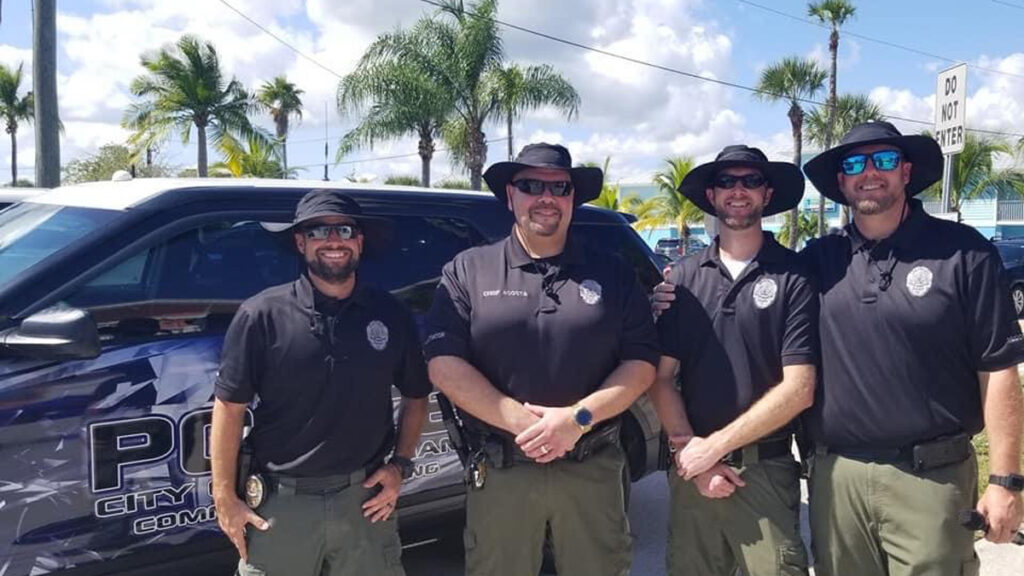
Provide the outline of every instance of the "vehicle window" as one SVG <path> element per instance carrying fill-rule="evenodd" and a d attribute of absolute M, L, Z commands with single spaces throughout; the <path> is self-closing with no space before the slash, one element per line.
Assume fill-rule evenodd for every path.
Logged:
<path fill-rule="evenodd" d="M 571 233 L 575 234 L 587 244 L 603 251 L 615 254 L 633 266 L 640 281 L 649 291 L 662 280 L 659 269 L 655 264 L 646 246 L 631 228 L 623 224 L 574 224 L 571 229 Z"/>
<path fill-rule="evenodd" d="M 1009 244 L 997 244 L 996 247 L 1005 266 L 1015 266 L 1021 263 L 1022 257 L 1024 257 L 1024 249 L 1020 246 Z"/>
<path fill-rule="evenodd" d="M 65 299 L 69 305 L 90 310 L 106 338 L 168 335 L 187 333 L 224 331 L 241 301 L 268 287 L 293 281 L 303 271 L 303 263 L 293 247 L 290 236 L 270 233 L 255 221 L 210 223 L 132 255 L 80 288 Z M 413 311 L 422 315 L 429 308 L 442 266 L 462 250 L 484 242 L 483 238 L 466 222 L 454 219 L 394 216 L 393 237 L 384 249 L 363 257 L 359 268 L 360 279 L 391 291 Z"/>
<path fill-rule="evenodd" d="M 0 287 L 8 283 L 16 276 L 30 267 L 40 263 L 45 259 L 65 249 L 73 246 L 76 241 L 97 230 L 116 216 L 117 212 L 113 211 L 31 203 L 18 203 L 0 213 Z"/>

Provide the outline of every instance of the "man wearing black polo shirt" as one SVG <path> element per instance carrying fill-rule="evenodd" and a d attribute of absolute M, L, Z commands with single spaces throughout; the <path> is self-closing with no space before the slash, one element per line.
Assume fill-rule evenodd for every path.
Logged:
<path fill-rule="evenodd" d="M 477 480 L 467 497 L 466 570 L 470 576 L 522 576 L 539 572 L 546 529 L 550 530 L 557 570 L 562 574 L 627 575 L 631 561 L 631 544 L 623 492 L 624 455 L 618 443 L 616 419 L 652 382 L 659 353 L 647 300 L 630 266 L 611 255 L 583 245 L 568 232 L 574 208 L 599 196 L 603 175 L 599 168 L 573 168 L 568 150 L 558 145 L 530 144 L 513 161 L 494 164 L 483 175 L 494 195 L 513 212 L 515 220 L 511 235 L 497 244 L 466 250 L 445 266 L 431 312 L 424 347 L 431 379 L 461 410 L 472 436 L 479 439 L 471 465 Z"/>
<path fill-rule="evenodd" d="M 1006 543 L 1021 522 L 1020 455 L 1022 401 L 1017 366 L 1024 358 L 1024 339 L 1016 321 L 1006 279 L 996 250 L 975 229 L 929 216 L 914 196 L 942 177 L 942 153 L 933 138 L 902 135 L 888 122 L 856 125 L 837 146 L 808 161 L 804 172 L 824 196 L 852 208 L 855 220 L 841 233 L 816 240 L 802 254 L 817 276 L 821 292 L 822 384 L 807 421 L 816 446 L 811 478 L 812 537 L 818 576 L 904 574 L 944 576 L 979 573 L 972 532 L 958 526 L 958 513 L 975 507 L 989 521 L 988 539 Z M 984 428 L 989 432 L 991 484 L 977 501 L 976 460 L 969 439 Z"/>
<path fill-rule="evenodd" d="M 363 252 L 381 248 L 383 221 L 363 216 L 357 202 L 335 190 L 312 191 L 300 200 L 292 226 L 294 242 L 307 263 L 307 272 L 293 283 L 270 288 L 242 303 L 226 335 L 215 390 L 211 448 L 214 496 L 219 524 L 240 552 L 239 575 L 362 576 L 368 574 L 403 575 L 394 511 L 402 481 L 412 474 L 412 458 L 425 417 L 430 387 L 412 315 L 389 293 L 357 281 L 356 271 Z M 266 497 L 252 510 L 236 496 L 236 467 L 246 408 L 255 401 L 254 424 L 246 442 L 251 443 L 256 469 L 265 482 Z M 394 430 L 391 389 L 394 384 L 402 394 L 398 432 Z"/>
<path fill-rule="evenodd" d="M 681 183 L 679 191 L 705 212 L 719 217 L 720 233 L 711 246 L 674 264 L 666 279 L 675 286 L 675 303 L 657 321 L 663 352 L 655 383 L 649 393 L 669 438 L 673 459 L 669 475 L 671 502 L 667 573 L 673 576 L 688 574 L 732 576 L 739 569 L 748 576 L 807 575 L 808 559 L 799 533 L 800 467 L 792 456 L 792 420 L 813 402 L 817 356 L 817 295 L 797 257 L 761 228 L 761 218 L 788 210 L 798 204 L 804 191 L 804 177 L 792 163 L 769 162 L 760 149 L 739 145 L 726 147 L 714 161 L 694 168 Z"/>

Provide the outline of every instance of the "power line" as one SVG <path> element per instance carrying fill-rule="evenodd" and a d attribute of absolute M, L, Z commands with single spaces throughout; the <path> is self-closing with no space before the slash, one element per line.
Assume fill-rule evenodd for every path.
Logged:
<path fill-rule="evenodd" d="M 312 57 L 303 52 L 251 18 L 243 12 L 225 0 L 219 0 L 222 4 L 230 9 L 263 32 L 267 34 L 291 50 L 298 55 L 331 74 L 339 79 L 343 79 L 343 76 L 333 70 Z"/>
<path fill-rule="evenodd" d="M 362 163 L 397 159 L 418 156 L 420 152 L 412 152 L 387 156 L 363 158 L 359 159 L 337 162 L 331 165 L 337 166 Z M 491 144 L 506 141 L 508 137 L 490 139 L 485 141 L 486 144 Z M 294 168 L 303 168 L 323 166 L 323 163 L 317 163 L 313 164 L 309 164 L 296 166 L 291 166 Z M 434 151 L 435 154 L 441 152 L 448 152 L 450 149 L 441 148 Z"/>
<path fill-rule="evenodd" d="M 994 3 L 1023 10 L 1024 10 L 1024 5 L 1017 4 L 1009 2 L 1002 0 L 989 0 Z"/>
<path fill-rule="evenodd" d="M 963 61 L 932 53 L 886 40 L 875 38 L 842 28 L 842 33 L 847 36 L 893 48 L 955 64 L 961 63 Z M 740 3 L 793 20 L 825 29 L 832 29 L 827 25 L 748 0 L 736 0 Z M 971 64 L 970 66 L 975 69 L 995 74 L 1024 79 L 1024 75 L 1017 74 Z M 1024 9 L 1024 5 L 1015 7 Z M 991 0 L 995 3 L 1000 0 Z"/>
<path fill-rule="evenodd" d="M 774 96 L 781 99 L 790 99 L 785 94 L 778 94 L 741 84 L 707 77 L 694 73 L 638 59 L 555 36 L 494 18 L 494 22 L 503 26 L 552 41 L 636 64 L 686 77 L 742 90 L 753 93 Z M 1001 132 L 967 127 L 967 131 L 997 135 L 1024 138 L 1024 133 Z M 933 126 L 934 122 L 902 117 L 890 114 L 883 114 L 887 118 L 912 123 Z M 796 102 L 818 106 L 827 107 L 827 103 L 805 98 L 795 98 Z M 434 0 L 419 0 L 423 2 L 438 7 L 443 6 Z M 476 18 L 482 18 L 475 13 L 464 9 L 463 13 Z"/>

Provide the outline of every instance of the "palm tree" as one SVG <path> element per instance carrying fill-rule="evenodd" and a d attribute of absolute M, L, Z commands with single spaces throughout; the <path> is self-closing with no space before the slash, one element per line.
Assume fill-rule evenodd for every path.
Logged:
<path fill-rule="evenodd" d="M 838 109 L 836 78 L 837 74 L 837 57 L 839 41 L 839 28 L 850 18 L 854 16 L 856 9 L 849 0 L 822 0 L 808 4 L 808 15 L 817 18 L 819 22 L 831 28 L 829 40 L 830 61 L 829 78 L 829 92 L 827 121 L 829 129 L 825 132 L 826 136 L 822 149 L 829 149 L 835 140 L 831 137 L 837 132 L 834 128 L 837 119 Z M 824 205 L 823 200 L 818 207 L 818 235 L 822 236 L 825 232 Z"/>
<path fill-rule="evenodd" d="M 598 197 L 587 203 L 590 205 L 611 210 L 630 213 L 635 215 L 633 211 L 643 203 L 636 194 L 631 194 L 625 197 L 621 197 L 621 188 L 619 183 L 612 184 L 607 176 L 610 162 L 610 156 L 605 159 L 603 166 L 599 166 L 595 163 L 589 162 L 582 163 L 582 166 L 600 167 L 605 175 L 603 182 L 601 191 Z"/>
<path fill-rule="evenodd" d="M 802 165 L 802 132 L 804 112 L 799 101 L 811 98 L 822 88 L 826 75 L 813 60 L 796 57 L 788 57 L 763 70 L 756 88 L 758 92 L 754 96 L 761 100 L 771 102 L 783 100 L 789 102 L 788 116 L 790 121 L 794 144 L 794 152 L 793 161 L 798 167 Z M 796 229 L 798 207 L 794 207 L 791 211 L 790 225 L 793 229 L 788 237 L 790 249 L 795 248 L 797 234 Z"/>
<path fill-rule="evenodd" d="M 245 146 L 234 138 L 227 136 L 217 145 L 225 160 L 212 165 L 211 172 L 217 176 L 222 176 L 281 179 L 294 176 L 296 169 L 288 169 L 283 166 L 283 159 L 281 149 L 282 141 L 269 141 L 258 138 L 250 138 Z"/>
<path fill-rule="evenodd" d="M 665 158 L 666 166 L 654 174 L 653 181 L 657 188 L 659 194 L 647 202 L 641 203 L 634 207 L 638 219 L 634 226 L 637 230 L 646 230 L 670 225 L 675 227 L 680 237 L 687 241 L 690 235 L 689 224 L 701 222 L 705 214 L 677 190 L 685 177 L 694 167 L 693 159 L 686 157 Z"/>
<path fill-rule="evenodd" d="M 499 111 L 506 119 L 508 134 L 508 159 L 512 160 L 514 156 L 513 129 L 513 122 L 525 112 L 546 105 L 550 105 L 566 113 L 567 121 L 577 114 L 580 103 L 580 98 L 574 87 L 551 67 L 547 65 L 521 67 L 515 63 L 492 70 L 487 79 L 489 87 L 493 92 L 492 97 L 497 100 Z"/>
<path fill-rule="evenodd" d="M 808 214 L 798 213 L 796 224 L 796 235 L 793 240 L 792 244 L 796 245 L 805 240 L 813 238 L 818 234 L 818 215 L 813 213 Z M 790 234 L 794 228 L 791 220 L 792 216 L 792 212 L 785 214 L 783 224 L 778 235 L 778 242 L 789 245 L 791 239 Z"/>
<path fill-rule="evenodd" d="M 141 150 L 166 139 L 173 130 L 179 130 L 183 144 L 188 144 L 192 128 L 196 128 L 198 149 L 197 158 L 197 172 L 200 177 L 207 176 L 207 131 L 216 146 L 228 135 L 246 141 L 255 138 L 270 140 L 269 136 L 251 124 L 247 114 L 254 106 L 251 98 L 240 82 L 233 78 L 225 82 L 214 45 L 191 35 L 183 35 L 174 46 L 162 48 L 154 54 L 143 54 L 141 63 L 148 73 L 134 79 L 130 87 L 131 93 L 142 100 L 130 105 L 122 121 L 123 126 L 135 132 L 128 141 Z"/>
<path fill-rule="evenodd" d="M 290 116 L 295 116 L 301 120 L 303 107 L 301 96 L 304 91 L 296 87 L 294 83 L 288 82 L 284 75 L 279 75 L 269 82 L 265 82 L 257 92 L 256 99 L 258 105 L 268 109 L 274 122 L 276 139 L 281 142 L 281 162 L 284 172 L 288 173 L 287 152 L 287 138 L 289 131 Z"/>
<path fill-rule="evenodd" d="M 962 222 L 962 209 L 965 202 L 993 193 L 999 200 L 1009 197 L 1018 198 L 1024 195 L 1024 170 L 1016 166 L 1000 169 L 994 168 L 994 157 L 1003 154 L 1011 157 L 1014 153 L 1014 147 L 1007 142 L 979 137 L 970 132 L 966 134 L 964 150 L 955 156 L 955 162 L 950 189 L 950 204 L 953 212 L 957 213 L 957 221 Z M 941 198 L 942 190 L 940 180 L 921 193 L 930 198 Z"/>
<path fill-rule="evenodd" d="M 377 141 L 414 134 L 419 138 L 418 151 L 421 161 L 420 186 L 429 187 L 431 183 L 431 161 L 436 150 L 435 143 L 452 111 L 452 98 L 440 85 L 436 84 L 421 66 L 422 62 L 414 63 L 404 59 L 388 56 L 394 52 L 418 50 L 420 46 L 428 46 L 428 41 L 422 37 L 424 26 L 421 22 L 408 31 L 382 35 L 364 53 L 355 70 L 338 83 L 337 106 L 340 114 L 360 113 L 360 123 L 342 138 L 338 151 L 339 159 L 358 147 L 365 146 L 372 148 Z"/>
<path fill-rule="evenodd" d="M 454 164 L 469 168 L 471 188 L 480 191 L 482 170 L 487 154 L 487 144 L 483 128 L 492 114 L 499 110 L 497 101 L 486 80 L 501 64 L 502 44 L 495 18 L 497 0 L 480 0 L 466 9 L 463 0 L 442 0 L 438 15 L 419 20 L 411 31 L 398 31 L 379 37 L 363 56 L 365 64 L 376 66 L 407 64 L 444 95 L 451 104 L 452 114 L 440 130 Z"/>
<path fill-rule="evenodd" d="M 19 125 L 22 121 L 31 122 L 34 118 L 34 101 L 33 94 L 30 90 L 23 96 L 19 96 L 20 85 L 23 77 L 23 64 L 19 64 L 15 71 L 0 63 L 0 118 L 4 119 L 5 131 L 10 135 L 11 143 L 11 186 L 17 186 L 17 147 L 16 136 Z"/>

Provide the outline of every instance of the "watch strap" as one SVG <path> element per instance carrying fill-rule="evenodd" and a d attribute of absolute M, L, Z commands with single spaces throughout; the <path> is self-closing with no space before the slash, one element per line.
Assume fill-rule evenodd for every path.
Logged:
<path fill-rule="evenodd" d="M 396 455 L 394 455 L 389 459 L 389 464 L 394 464 L 400 471 L 403 480 L 411 478 L 414 472 L 415 467 L 414 463 L 411 459 Z"/>
<path fill-rule="evenodd" d="M 1024 491 L 1024 476 L 1017 474 L 1000 475 L 992 474 L 989 477 L 989 483 L 1001 486 L 1011 491 L 1020 492 Z"/>

